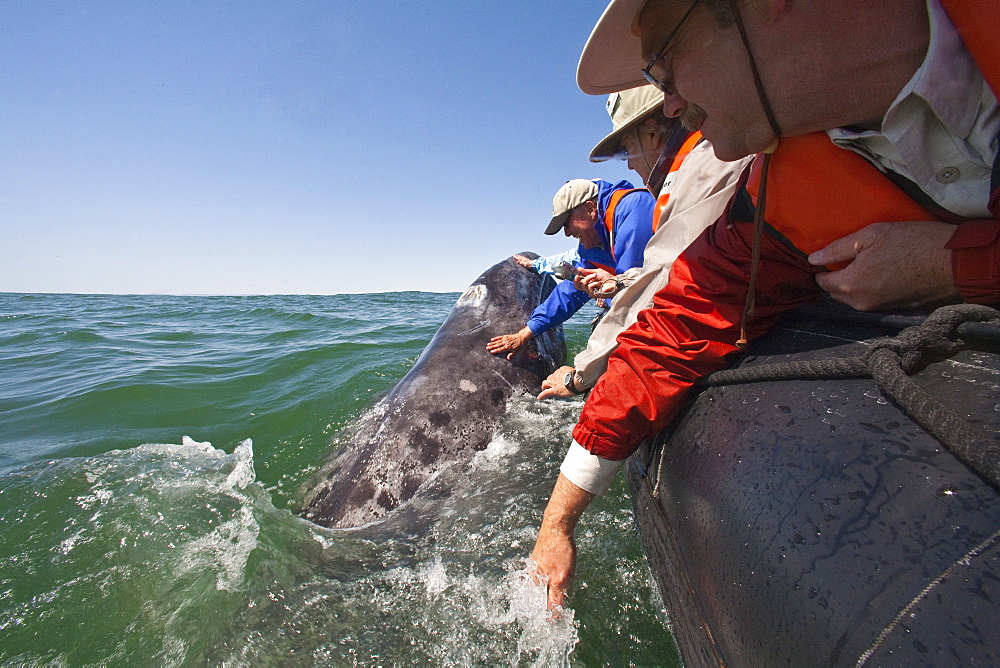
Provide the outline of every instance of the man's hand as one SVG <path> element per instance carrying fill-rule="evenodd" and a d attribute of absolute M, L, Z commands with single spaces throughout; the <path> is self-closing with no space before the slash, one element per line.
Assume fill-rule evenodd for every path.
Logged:
<path fill-rule="evenodd" d="M 578 289 L 588 293 L 592 298 L 596 298 L 608 295 L 602 292 L 602 286 L 609 281 L 613 284 L 615 279 L 615 275 L 603 269 L 598 268 L 590 269 L 583 268 L 578 271 L 577 275 L 574 279 L 574 286 Z"/>
<path fill-rule="evenodd" d="M 572 534 L 547 530 L 543 528 L 540 532 L 530 558 L 535 564 L 539 575 L 545 576 L 547 588 L 548 606 L 550 610 L 558 606 L 564 606 L 565 599 L 575 574 L 576 556 L 576 547 Z"/>
<path fill-rule="evenodd" d="M 516 263 L 525 268 L 532 269 L 532 263 L 533 261 L 525 256 L 518 254 L 516 254 L 511 257 Z"/>
<path fill-rule="evenodd" d="M 547 578 L 548 596 L 548 605 L 550 609 L 564 605 L 565 598 L 574 577 L 576 561 L 576 550 L 573 534 L 578 520 L 595 495 L 578 487 L 560 474 L 546 508 L 535 546 L 530 558 L 537 566 L 537 573 Z"/>
<path fill-rule="evenodd" d="M 835 241 L 810 255 L 808 260 L 811 264 L 824 266 L 850 262 L 846 268 L 816 275 L 816 282 L 836 300 L 862 311 L 869 311 L 894 308 L 909 308 L 958 301 L 959 293 L 953 282 L 950 250 L 945 248 L 956 227 L 945 222 L 908 222 L 876 223 Z"/>
<path fill-rule="evenodd" d="M 567 398 L 577 396 L 567 389 L 563 381 L 567 373 L 575 371 L 574 367 L 568 366 L 562 366 L 554 371 L 541 383 L 542 391 L 537 397 L 538 401 L 551 397 L 558 397 Z"/>
<path fill-rule="evenodd" d="M 486 346 L 487 351 L 492 354 L 508 352 L 507 359 L 511 359 L 517 351 L 523 347 L 525 343 L 534 337 L 529 327 L 525 327 L 516 333 L 496 336 L 490 339 Z"/>

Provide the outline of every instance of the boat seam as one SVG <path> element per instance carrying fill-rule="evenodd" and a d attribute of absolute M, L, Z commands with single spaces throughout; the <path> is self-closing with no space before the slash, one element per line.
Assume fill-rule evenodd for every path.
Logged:
<path fill-rule="evenodd" d="M 991 536 L 968 552 L 943 571 L 919 592 L 893 619 L 879 634 L 872 644 L 858 659 L 856 666 L 863 666 L 885 641 L 888 637 L 916 605 L 920 603 L 933 589 L 944 581 L 960 566 L 969 566 L 971 560 L 987 549 L 1000 538 L 1000 528 Z"/>

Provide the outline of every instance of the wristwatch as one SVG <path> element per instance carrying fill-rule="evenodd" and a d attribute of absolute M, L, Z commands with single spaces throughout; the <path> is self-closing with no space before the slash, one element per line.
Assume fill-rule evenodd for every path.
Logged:
<path fill-rule="evenodd" d="M 567 389 L 572 393 L 576 395 L 580 395 L 585 394 L 587 390 L 582 390 L 577 388 L 574 382 L 575 371 L 569 371 L 564 378 L 564 384 Z"/>

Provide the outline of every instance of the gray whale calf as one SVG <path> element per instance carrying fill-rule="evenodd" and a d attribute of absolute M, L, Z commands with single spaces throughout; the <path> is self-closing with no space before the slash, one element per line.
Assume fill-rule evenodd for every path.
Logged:
<path fill-rule="evenodd" d="M 509 362 L 504 355 L 490 355 L 485 348 L 490 337 L 522 329 L 532 311 L 554 287 L 553 278 L 540 276 L 508 259 L 485 271 L 459 298 L 451 312 L 406 376 L 358 422 L 352 442 L 338 453 L 320 470 L 320 481 L 306 497 L 302 516 L 326 527 L 358 527 L 378 519 L 419 494 L 422 485 L 450 467 L 470 461 L 474 453 L 487 447 L 513 393 L 522 391 L 537 394 L 542 380 L 565 361 L 565 347 L 561 325 L 534 339 Z"/>

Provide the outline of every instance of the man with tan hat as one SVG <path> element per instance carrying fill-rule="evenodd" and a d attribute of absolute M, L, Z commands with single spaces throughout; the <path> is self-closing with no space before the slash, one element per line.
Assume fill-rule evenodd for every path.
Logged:
<path fill-rule="evenodd" d="M 651 85 L 647 85 L 609 95 L 606 104 L 607 112 L 612 122 L 612 131 L 595 146 L 589 156 L 591 162 L 601 162 L 613 159 L 625 159 L 629 168 L 638 174 L 647 185 L 651 173 L 660 156 L 662 147 L 677 125 L 677 120 L 666 118 L 662 113 L 663 93 Z"/>
<path fill-rule="evenodd" d="M 626 180 L 615 184 L 599 179 L 574 179 L 561 186 L 553 198 L 553 215 L 544 232 L 551 236 L 562 230 L 565 235 L 579 240 L 577 269 L 597 270 L 598 276 L 608 278 L 642 264 L 644 248 L 653 234 L 652 219 L 655 200 L 646 188 L 635 188 Z M 493 337 L 487 344 L 487 350 L 493 354 L 507 353 L 508 360 L 530 339 L 564 322 L 583 306 L 592 296 L 582 289 L 580 280 L 567 281 L 556 286 L 547 299 L 534 310 L 525 327 L 515 333 Z"/>
<path fill-rule="evenodd" d="M 652 82 L 665 93 L 664 113 L 705 134 L 720 158 L 734 159 L 760 152 L 733 206 L 678 259 L 669 283 L 624 334 L 583 410 L 546 511 L 532 557 L 548 581 L 550 605 L 561 604 L 574 573 L 574 527 L 593 497 L 604 492 L 624 459 L 643 441 L 676 418 L 695 380 L 726 365 L 739 346 L 769 330 L 784 311 L 821 299 L 824 289 L 851 306 L 867 309 L 963 300 L 985 304 L 1000 303 L 1000 108 L 1000 58 L 995 50 L 1000 18 L 995 0 L 900 0 L 893 2 L 805 0 L 613 0 L 595 28 L 581 58 L 577 81 L 585 93 L 604 94 Z"/>
<path fill-rule="evenodd" d="M 651 306 L 654 295 L 666 285 L 673 261 L 704 229 L 716 221 L 735 192 L 740 174 L 749 162 L 750 157 L 732 162 L 724 162 L 715 157 L 711 144 L 698 133 L 685 131 L 675 119 L 667 119 L 662 113 L 663 94 L 651 84 L 609 95 L 606 106 L 613 125 L 613 131 L 597 144 L 589 156 L 593 162 L 623 157 L 647 184 L 655 166 L 666 159 L 669 170 L 663 179 L 654 213 L 654 233 L 645 250 L 643 265 L 616 276 L 602 285 L 582 271 L 584 287 L 594 296 L 614 295 L 614 300 L 589 337 L 586 348 L 576 355 L 573 366 L 562 366 L 544 380 L 538 398 L 569 397 L 590 390 L 607 368 L 607 359 L 617 346 L 617 336 L 636 321 L 640 311 Z"/>

